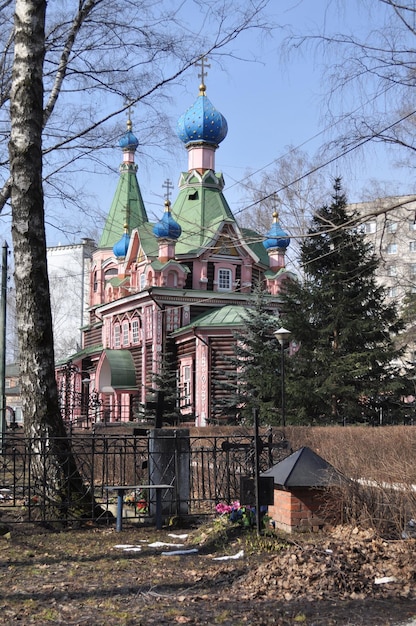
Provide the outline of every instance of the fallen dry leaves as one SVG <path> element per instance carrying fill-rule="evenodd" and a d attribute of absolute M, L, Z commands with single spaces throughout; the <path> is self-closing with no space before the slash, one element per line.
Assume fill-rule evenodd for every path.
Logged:
<path fill-rule="evenodd" d="M 374 532 L 340 527 L 334 530 L 330 535 L 317 537 L 315 542 L 291 542 L 286 551 L 262 564 L 235 583 L 248 599 L 280 595 L 287 601 L 300 597 L 310 601 L 329 599 L 335 600 L 381 598 L 416 598 L 416 541 L 388 541 L 376 536 Z"/>
<path fill-rule="evenodd" d="M 258 539 L 254 533 L 232 528 L 218 534 L 208 525 L 189 530 L 189 538 L 183 540 L 185 549 L 198 547 L 198 553 L 162 557 L 167 548 L 149 546 L 172 542 L 169 528 L 158 532 L 152 528 L 127 526 L 120 535 L 112 528 L 103 527 L 67 530 L 62 532 L 14 525 L 8 538 L 0 536 L 0 624 L 105 626 L 184 624 L 199 625 L 206 624 L 282 626 L 301 624 L 308 626 L 362 625 L 369 626 L 389 626 L 416 614 L 416 540 L 385 541 L 369 531 L 363 532 L 342 528 L 318 535 L 304 535 L 296 538 L 279 535 Z M 236 560 L 214 561 L 214 557 L 239 554 L 242 550 L 245 556 Z M 394 582 L 375 584 L 375 578 L 395 578 Z M 135 546 L 137 551 L 128 551 L 118 548 L 119 544 Z"/>

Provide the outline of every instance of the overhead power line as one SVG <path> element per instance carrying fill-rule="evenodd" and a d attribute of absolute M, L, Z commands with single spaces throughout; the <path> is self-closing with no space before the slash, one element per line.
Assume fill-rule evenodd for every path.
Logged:
<path fill-rule="evenodd" d="M 385 127 L 379 131 L 364 139 L 356 144 L 345 149 L 340 153 L 334 156 L 306 172 L 292 181 L 273 191 L 250 204 L 236 211 L 235 214 L 239 214 L 261 203 L 291 186 L 299 182 L 310 175 L 320 170 L 364 145 L 389 130 L 401 123 L 416 113 L 416 110 L 414 110 L 399 119 Z"/>

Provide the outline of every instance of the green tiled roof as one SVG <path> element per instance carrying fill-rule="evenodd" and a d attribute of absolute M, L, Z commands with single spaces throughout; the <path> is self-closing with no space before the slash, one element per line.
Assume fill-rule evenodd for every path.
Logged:
<path fill-rule="evenodd" d="M 176 255 L 182 255 L 199 254 L 201 250 L 210 246 L 217 235 L 219 226 L 226 222 L 236 224 L 236 221 L 222 191 L 221 185 L 210 184 L 206 179 L 202 184 L 196 180 L 190 185 L 192 179 L 188 177 L 186 186 L 182 187 L 178 196 L 172 208 L 172 214 L 182 229 L 182 234 L 176 245 Z M 250 229 L 240 229 L 247 245 L 258 258 L 260 262 L 267 267 L 269 263 L 268 255 L 263 245 L 263 239 L 259 233 Z M 217 175 L 221 181 L 221 175 Z"/>
<path fill-rule="evenodd" d="M 284 274 L 289 277 L 293 280 L 297 280 L 298 279 L 297 275 L 289 270 L 285 267 L 281 268 L 280 267 L 277 271 L 267 270 L 265 273 L 265 277 L 269 279 L 274 279 L 278 277 L 279 275 Z"/>
<path fill-rule="evenodd" d="M 187 254 L 196 254 L 210 245 L 217 233 L 218 227 L 222 222 L 236 222 L 228 204 L 219 188 L 205 186 L 196 182 L 195 185 L 182 188 L 172 208 L 172 215 L 182 228 L 182 234 L 176 245 L 176 254 L 180 255 Z"/>
<path fill-rule="evenodd" d="M 96 354 L 101 352 L 104 346 L 100 343 L 101 344 L 96 344 L 83 349 L 73 354 L 69 357 L 62 360 L 56 362 L 54 366 L 63 366 L 73 361 L 83 358 L 92 354 Z"/>
<path fill-rule="evenodd" d="M 114 287 L 119 287 L 126 283 L 128 283 L 128 278 L 125 277 L 121 278 L 117 276 L 113 276 L 108 282 Z"/>
<path fill-rule="evenodd" d="M 132 389 L 136 388 L 135 368 L 133 358 L 131 354 L 128 350 L 116 350 L 106 349 L 105 352 L 110 367 L 111 375 L 111 386 L 115 389 Z"/>
<path fill-rule="evenodd" d="M 116 190 L 100 241 L 98 247 L 101 248 L 112 248 L 121 238 L 124 233 L 124 225 L 127 224 L 129 235 L 133 229 L 138 227 L 147 222 L 148 218 L 139 186 L 136 175 L 136 171 L 134 165 L 127 168 L 122 169 Z"/>
<path fill-rule="evenodd" d="M 269 257 L 266 249 L 263 244 L 263 239 L 261 235 L 257 232 L 253 230 L 245 228 L 240 228 L 243 235 L 245 242 L 252 251 L 256 254 L 260 261 L 262 263 L 267 266 L 269 265 Z"/>
<path fill-rule="evenodd" d="M 179 329 L 171 334 L 175 335 L 177 334 L 193 328 L 212 328 L 216 327 L 227 328 L 232 328 L 237 326 L 241 326 L 245 324 L 245 315 L 246 306 L 232 305 L 225 305 L 227 306 L 220 307 L 196 317 L 190 324 Z"/>
<path fill-rule="evenodd" d="M 176 265 L 178 264 L 174 261 L 170 260 L 166 262 L 162 262 L 157 259 L 151 263 L 152 268 L 157 271 L 161 271 L 162 269 L 166 267 L 170 264 L 172 265 Z M 189 267 L 185 266 L 187 265 L 180 264 L 181 269 L 186 273 L 190 273 Z"/>
<path fill-rule="evenodd" d="M 140 226 L 139 231 L 140 241 L 143 249 L 146 255 L 153 258 L 158 256 L 158 243 L 153 233 L 153 224 L 147 222 Z"/>

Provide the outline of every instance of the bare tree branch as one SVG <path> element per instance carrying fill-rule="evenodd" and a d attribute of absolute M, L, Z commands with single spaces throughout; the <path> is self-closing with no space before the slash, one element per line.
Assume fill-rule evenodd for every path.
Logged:
<path fill-rule="evenodd" d="M 44 110 L 44 117 L 43 124 L 45 126 L 52 113 L 62 88 L 63 81 L 67 72 L 69 58 L 77 36 L 85 20 L 95 7 L 103 1 L 101 0 L 86 0 L 86 2 L 80 2 L 78 11 L 74 18 L 62 52 L 59 64 L 56 72 L 54 84 L 51 90 L 48 101 Z"/>
<path fill-rule="evenodd" d="M 208 0 L 203 3 L 186 0 L 172 10 L 160 3 L 154 5 L 142 0 L 79 0 L 71 18 L 72 2 L 49 4 L 47 10 L 44 73 L 45 101 L 43 124 L 44 175 L 49 178 L 83 153 L 86 157 L 93 149 L 98 156 L 99 151 L 113 145 L 119 130 L 112 121 L 134 104 L 140 102 L 149 107 L 149 133 L 158 134 L 158 144 L 168 141 L 167 133 L 171 132 L 167 123 L 159 126 L 161 119 L 160 101 L 167 96 L 167 86 L 177 82 L 202 54 L 220 57 L 233 54 L 230 44 L 243 32 L 249 29 L 259 29 L 259 33 L 272 28 L 263 15 L 269 0 L 245 0 L 231 11 L 229 0 Z M 0 19 L 0 114 L 0 147 L 0 166 L 7 170 L 8 115 L 7 104 L 9 100 L 13 33 L 11 14 L 6 12 Z M 0 213 L 10 198 L 10 178 L 5 174 L 0 192 Z M 185 19 L 188 5 L 195 11 L 200 11 L 200 17 L 188 26 Z M 12 8 L 13 2 L 5 2 L 4 7 Z M 152 104 L 157 94 L 159 106 Z M 193 43 L 191 52 L 189 44 L 191 38 Z"/>
<path fill-rule="evenodd" d="M 367 24 L 368 28 L 360 38 L 354 32 L 336 33 L 315 33 L 308 35 L 288 37 L 286 50 L 302 49 L 310 45 L 318 52 L 328 55 L 327 74 L 329 88 L 326 97 L 331 117 L 335 108 L 349 107 L 353 94 L 357 103 L 355 113 L 344 117 L 344 130 L 324 148 L 332 148 L 336 145 L 345 149 L 361 146 L 368 141 L 383 143 L 397 149 L 397 153 L 416 152 L 413 113 L 416 109 L 416 101 L 414 90 L 416 83 L 416 59 L 414 53 L 414 40 L 416 33 L 416 7 L 413 1 L 379 0 L 368 4 Z"/>

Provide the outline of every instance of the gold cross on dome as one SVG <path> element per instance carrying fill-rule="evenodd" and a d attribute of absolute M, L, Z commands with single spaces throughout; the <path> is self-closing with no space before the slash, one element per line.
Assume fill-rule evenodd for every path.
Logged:
<path fill-rule="evenodd" d="M 198 74 L 198 77 L 201 78 L 201 82 L 205 87 L 205 78 L 207 75 L 207 71 L 206 73 L 205 68 L 209 68 L 212 66 L 207 62 L 208 58 L 202 55 L 195 65 L 198 67 L 201 67 L 201 73 Z"/>
<path fill-rule="evenodd" d="M 126 99 L 125 101 L 125 105 L 128 105 L 127 114 L 128 112 L 127 126 L 130 131 L 132 128 L 132 113 L 134 109 L 133 102 L 131 99 Z"/>
<path fill-rule="evenodd" d="M 166 189 L 165 195 L 165 199 L 170 202 L 170 198 L 171 192 L 173 189 L 173 185 L 170 179 L 166 179 L 162 186 L 162 187 Z"/>

